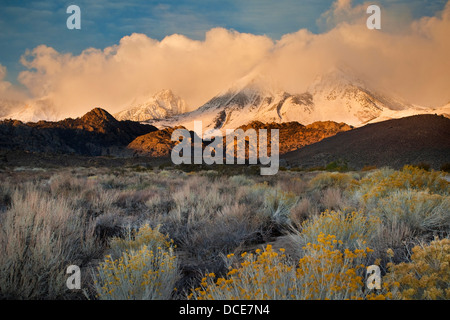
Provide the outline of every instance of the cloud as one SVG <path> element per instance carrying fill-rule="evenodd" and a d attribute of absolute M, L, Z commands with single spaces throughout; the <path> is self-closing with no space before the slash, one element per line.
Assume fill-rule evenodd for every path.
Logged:
<path fill-rule="evenodd" d="M 389 32 L 398 33 L 401 31 L 406 32 L 413 20 L 414 11 L 422 11 L 425 16 L 424 9 L 432 7 L 432 5 L 428 4 L 424 6 L 423 1 L 417 1 L 411 0 L 407 2 L 397 1 L 384 5 L 377 2 L 369 1 L 364 2 L 357 5 L 353 5 L 351 0 L 336 0 L 328 10 L 321 14 L 319 18 L 316 21 L 320 31 L 324 32 L 329 31 L 341 24 L 360 25 L 365 25 L 366 21 L 370 14 L 367 13 L 368 6 L 373 5 L 378 5 L 381 10 L 383 30 Z"/>
<path fill-rule="evenodd" d="M 414 104 L 432 107 L 440 106 L 450 101 L 450 63 L 448 58 L 450 54 L 450 43 L 448 36 L 450 29 L 450 0 L 442 11 L 433 17 L 426 17 L 416 20 L 403 19 L 399 22 L 393 21 L 398 7 L 394 7 L 392 12 L 390 7 L 382 8 L 382 30 L 369 30 L 366 26 L 366 20 L 369 15 L 365 12 L 366 4 L 353 7 L 349 0 L 338 0 L 323 17 L 328 17 L 329 26 L 336 24 L 329 31 L 318 34 L 314 34 L 305 29 L 283 36 L 274 46 L 271 56 L 260 69 L 278 80 L 283 88 L 292 92 L 302 92 L 318 76 L 335 67 L 345 67 L 351 70 L 372 88 L 398 96 Z M 398 28 L 390 28 L 397 24 Z"/>
<path fill-rule="evenodd" d="M 352 4 L 352 0 L 337 0 L 332 4 L 331 8 L 323 13 L 317 21 L 318 26 L 322 30 L 329 30 L 333 28 L 343 22 L 348 23 L 354 23 L 363 21 L 365 17 L 364 13 L 365 13 L 367 6 L 363 4 L 353 7 Z"/>
<path fill-rule="evenodd" d="M 10 83 L 10 82 L 5 80 L 7 75 L 7 68 L 0 64 L 0 117 L 6 116 L 18 108 L 22 106 L 23 102 L 27 100 L 28 97 L 24 91 Z"/>
<path fill-rule="evenodd" d="M 8 81 L 6 81 L 7 69 L 6 67 L 0 64 L 0 99 L 5 100 L 22 101 L 27 98 L 27 96 L 25 92 L 16 86 L 15 86 Z"/>
<path fill-rule="evenodd" d="M 450 101 L 450 67 L 448 59 L 450 55 L 450 42 L 448 36 L 450 29 L 450 2 L 435 17 L 426 17 L 416 20 L 406 18 L 394 21 L 396 6 L 391 13 L 390 7 L 382 8 L 382 30 L 368 30 L 365 23 L 368 16 L 365 11 L 365 4 L 353 6 L 350 0 L 339 0 L 320 18 L 327 30 L 317 35 L 305 29 L 285 35 L 277 42 L 264 35 L 248 34 L 222 28 L 213 28 L 206 33 L 204 40 L 194 40 L 182 35 L 174 34 L 159 41 L 138 33 L 123 37 L 119 43 L 101 50 L 89 48 L 77 55 L 60 52 L 46 45 L 41 45 L 25 53 L 20 62 L 28 69 L 19 75 L 19 80 L 35 99 L 51 99 L 64 116 L 78 116 L 98 105 L 113 113 L 119 111 L 133 99 L 168 87 L 186 100 L 191 109 L 196 108 L 240 78 L 253 71 L 269 76 L 290 92 L 302 92 L 319 75 L 336 66 L 345 66 L 354 71 L 373 87 L 399 95 L 412 103 L 429 106 L 438 106 Z"/>
<path fill-rule="evenodd" d="M 88 49 L 77 55 L 59 53 L 52 48 L 42 45 L 26 53 L 22 58 L 23 65 L 30 69 L 19 74 L 19 80 L 36 96 L 52 98 L 56 105 L 75 112 L 87 111 L 94 106 L 101 106 L 113 112 L 118 111 L 134 97 L 166 88 L 171 89 L 186 100 L 190 106 L 197 106 L 203 103 L 213 95 L 238 78 L 243 76 L 264 59 L 273 45 L 273 41 L 266 37 L 240 33 L 219 28 L 208 31 L 204 41 L 193 40 L 181 35 L 175 34 L 158 41 L 150 38 L 143 34 L 134 34 L 122 38 L 119 44 L 102 50 Z"/>

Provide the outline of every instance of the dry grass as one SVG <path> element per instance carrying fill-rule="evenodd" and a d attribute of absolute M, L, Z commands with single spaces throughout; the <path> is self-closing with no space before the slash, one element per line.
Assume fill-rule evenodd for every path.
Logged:
<path fill-rule="evenodd" d="M 0 296 L 7 298 L 22 299 L 53 299 L 62 298 L 69 294 L 65 284 L 66 274 L 66 268 L 73 264 L 81 266 L 98 254 L 98 249 L 94 237 L 94 223 L 81 211 L 71 206 L 67 200 L 54 198 L 42 192 L 34 184 L 27 184 L 22 190 L 16 189 L 12 196 L 12 203 L 10 208 L 2 214 L 0 234 Z"/>
<path fill-rule="evenodd" d="M 83 273 L 83 286 L 92 294 L 95 288 L 89 271 L 99 266 L 99 259 L 113 248 L 118 249 L 112 254 L 117 258 L 123 257 L 127 249 L 116 245 L 119 238 L 127 239 L 128 229 L 138 229 L 147 224 L 173 239 L 180 270 L 184 275 L 177 285 L 179 290 L 175 298 L 184 299 L 191 288 L 200 285 L 202 274 L 214 272 L 219 277 L 226 277 L 227 261 L 223 257 L 231 253 L 238 254 L 248 249 L 264 246 L 282 236 L 292 258 L 310 263 L 314 260 L 307 248 L 316 244 L 320 235 L 333 235 L 340 241 L 339 250 L 364 250 L 368 247 L 374 250 L 365 258 L 368 265 L 377 262 L 385 272 L 388 262 L 400 263 L 409 261 L 412 247 L 420 243 L 428 243 L 437 235 L 444 239 L 450 235 L 450 213 L 449 183 L 443 179 L 442 173 L 410 167 L 398 171 L 386 168 L 356 173 L 304 172 L 283 171 L 274 176 L 226 175 L 219 171 L 184 172 L 176 170 L 136 170 L 132 168 L 73 168 L 29 171 L 25 170 L 3 173 L 0 191 L 0 298 L 34 299 L 83 298 L 82 292 L 68 290 L 65 285 L 66 267 L 70 264 L 81 265 Z M 141 254 L 150 259 L 156 257 L 145 250 Z M 390 249 L 394 254 L 393 258 L 386 253 Z M 296 297 L 307 297 L 297 292 Z M 150 245 L 146 239 L 141 245 Z"/>

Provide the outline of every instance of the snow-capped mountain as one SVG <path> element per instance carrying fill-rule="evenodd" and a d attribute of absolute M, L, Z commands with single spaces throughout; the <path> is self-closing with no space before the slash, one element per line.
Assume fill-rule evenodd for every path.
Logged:
<path fill-rule="evenodd" d="M 187 108 L 186 102 L 178 96 L 174 95 L 172 91 L 167 89 L 158 92 L 153 95 L 147 95 L 130 102 L 124 110 L 114 115 L 117 120 L 121 120 L 144 121 L 154 119 L 162 119 L 185 112 Z"/>
<path fill-rule="evenodd" d="M 432 114 L 441 115 L 450 118 L 450 103 L 445 105 L 437 108 L 430 108 L 420 107 L 416 106 L 412 108 L 401 110 L 386 110 L 378 117 L 368 122 L 373 123 L 392 119 L 396 119 L 421 114 Z"/>
<path fill-rule="evenodd" d="M 259 74 L 252 73 L 234 83 L 194 111 L 186 112 L 188 108 L 186 102 L 169 90 L 163 90 L 154 94 L 148 94 L 132 100 L 124 110 L 113 115 L 118 120 L 129 120 L 149 123 L 159 128 L 183 126 L 189 130 L 194 130 L 194 120 L 202 120 L 203 132 L 214 129 L 234 129 L 255 121 L 270 123 L 298 122 L 304 125 L 312 124 L 317 121 L 330 121 L 341 122 L 357 127 L 369 123 L 419 114 L 440 114 L 450 117 L 450 104 L 433 109 L 412 105 L 396 97 L 378 92 L 362 81 L 350 71 L 335 68 L 317 78 L 304 90 L 293 91 L 288 92 L 270 78 Z M 22 103 L 0 99 L 0 119 L 16 119 L 26 122 L 35 122 L 41 120 L 55 121 L 63 119 L 49 98 L 37 100 L 32 100 Z"/>
<path fill-rule="evenodd" d="M 194 120 L 202 120 L 204 132 L 211 129 L 234 129 L 252 121 L 260 121 L 264 123 L 273 122 L 279 123 L 293 121 L 306 125 L 319 121 L 330 121 L 342 122 L 355 126 L 360 126 L 376 119 L 389 112 L 393 113 L 406 110 L 417 108 L 396 98 L 386 96 L 369 89 L 361 80 L 339 69 L 334 69 L 318 78 L 303 92 L 294 93 L 286 92 L 275 83 L 262 76 L 247 76 L 213 98 L 196 110 L 160 121 L 148 122 L 158 127 L 181 125 L 192 130 Z"/>
<path fill-rule="evenodd" d="M 0 98 L 0 119 L 5 117 L 12 113 L 12 111 L 17 109 L 23 106 L 23 105 L 20 101 L 8 99 Z"/>
<path fill-rule="evenodd" d="M 9 109 L 13 111 L 12 112 L 2 115 L 0 119 L 12 119 L 19 120 L 23 122 L 36 122 L 40 120 L 55 121 L 60 120 L 61 116 L 60 114 L 49 99 L 42 99 L 38 100 L 30 101 L 24 103 L 16 103 L 14 108 Z"/>

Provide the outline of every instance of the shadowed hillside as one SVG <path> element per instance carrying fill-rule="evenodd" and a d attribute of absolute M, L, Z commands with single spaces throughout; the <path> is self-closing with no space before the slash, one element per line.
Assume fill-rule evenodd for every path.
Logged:
<path fill-rule="evenodd" d="M 82 155 L 94 156 L 105 155 L 122 155 L 128 153 L 124 147 L 138 136 L 157 130 L 155 127 L 131 121 L 118 121 L 111 115 L 103 109 L 97 108 L 79 118 L 73 119 L 69 118 L 61 121 L 55 122 L 41 121 L 34 123 L 25 123 L 15 120 L 6 120 L 0 122 L 0 149 L 5 150 L 19 150 L 32 152 L 49 153 L 74 153 Z"/>
<path fill-rule="evenodd" d="M 388 166 L 399 168 L 406 164 L 413 164 L 421 162 L 425 162 L 437 170 L 443 163 L 450 162 L 450 119 L 435 115 L 417 115 L 414 116 L 371 124 L 349 131 L 341 133 L 295 151 L 287 153 L 283 157 L 290 166 L 309 168 L 317 166 L 324 166 L 333 161 L 339 160 L 346 161 L 351 168 L 359 169 L 367 165 Z"/>

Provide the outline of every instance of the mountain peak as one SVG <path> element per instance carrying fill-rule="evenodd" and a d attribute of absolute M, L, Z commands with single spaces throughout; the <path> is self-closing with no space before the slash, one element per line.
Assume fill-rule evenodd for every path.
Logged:
<path fill-rule="evenodd" d="M 365 88 L 366 84 L 351 70 L 347 68 L 343 67 L 333 67 L 326 72 L 317 76 L 311 84 L 308 89 L 309 92 L 314 93 L 326 90 L 343 90 L 349 87 L 358 87 Z"/>
<path fill-rule="evenodd" d="M 169 89 L 164 89 L 153 94 L 148 94 L 132 100 L 123 111 L 115 114 L 115 117 L 120 120 L 145 121 L 155 119 L 162 119 L 177 114 L 184 113 L 187 109 L 187 105 L 185 101 L 176 95 Z"/>
<path fill-rule="evenodd" d="M 172 91 L 173 90 L 167 89 L 163 89 L 157 92 L 153 95 L 153 98 L 158 99 L 171 99 L 176 98 L 176 97 Z"/>
<path fill-rule="evenodd" d="M 204 125 L 205 129 L 233 129 L 256 120 L 266 123 L 279 123 L 295 121 L 307 125 L 317 121 L 325 121 L 329 120 L 354 126 L 359 126 L 383 117 L 393 117 L 400 111 L 411 111 L 411 113 L 419 113 L 423 111 L 414 109 L 408 104 L 391 95 L 379 93 L 361 80 L 357 73 L 345 67 L 332 68 L 318 77 L 304 92 L 288 92 L 284 90 L 270 77 L 253 72 L 237 81 L 194 111 L 160 121 L 155 119 L 152 124 L 163 127 L 177 125 L 182 125 L 192 130 L 194 120 L 202 120 Z"/>
<path fill-rule="evenodd" d="M 272 78 L 268 76 L 255 73 L 251 73 L 241 78 L 235 82 L 229 87 L 224 91 L 223 91 L 217 96 L 233 93 L 237 93 L 250 95 L 254 94 L 265 95 L 274 95 L 279 92 L 283 91 L 278 83 Z"/>
<path fill-rule="evenodd" d="M 112 115 L 102 108 L 96 107 L 87 113 L 83 116 L 81 118 L 82 121 L 88 123 L 94 123 L 113 122 L 117 122 L 117 121 Z"/>

